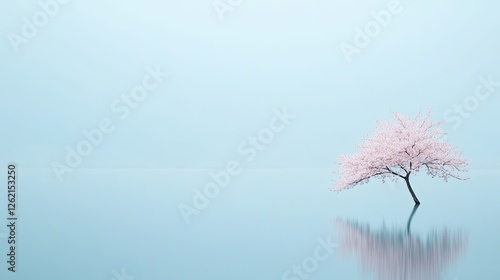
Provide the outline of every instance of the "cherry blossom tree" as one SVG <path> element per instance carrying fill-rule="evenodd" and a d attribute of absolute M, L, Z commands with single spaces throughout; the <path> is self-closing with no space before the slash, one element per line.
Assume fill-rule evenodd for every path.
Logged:
<path fill-rule="evenodd" d="M 458 152 L 441 137 L 446 134 L 440 127 L 443 121 L 435 122 L 430 120 L 430 111 L 426 115 L 418 114 L 414 119 L 393 111 L 394 119 L 377 122 L 377 127 L 372 134 L 363 139 L 362 143 L 358 146 L 359 150 L 358 154 L 341 156 L 339 162 L 340 175 L 332 190 L 337 192 L 357 185 L 366 183 L 372 178 L 380 178 L 384 182 L 388 179 L 395 181 L 399 179 L 404 179 L 416 205 L 420 204 L 410 184 L 410 175 L 424 169 L 431 177 L 439 177 L 447 181 L 450 177 L 462 180 L 467 178 L 460 177 L 460 173 L 466 172 L 467 162 L 461 158 L 462 154 Z"/>

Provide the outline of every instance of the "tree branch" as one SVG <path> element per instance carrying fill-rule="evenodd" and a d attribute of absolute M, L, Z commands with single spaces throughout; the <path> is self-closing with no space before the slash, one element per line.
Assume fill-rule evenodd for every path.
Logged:
<path fill-rule="evenodd" d="M 385 169 L 387 170 L 392 174 L 400 177 L 404 179 L 405 177 L 401 175 L 396 173 L 389 169 L 390 168 L 386 166 Z"/>

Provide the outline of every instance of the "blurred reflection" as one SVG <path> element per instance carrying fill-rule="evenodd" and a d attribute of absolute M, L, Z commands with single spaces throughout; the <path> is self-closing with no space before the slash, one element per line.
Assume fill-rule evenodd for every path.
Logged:
<path fill-rule="evenodd" d="M 410 227 L 411 221 L 418 207 L 416 206 L 409 218 L 406 229 L 395 227 L 391 229 L 384 226 L 379 231 L 371 230 L 369 224 L 362 224 L 356 221 L 336 220 L 336 226 L 339 233 L 339 250 L 346 255 L 353 255 L 359 258 L 363 269 L 374 274 L 379 280 L 427 280 L 440 279 L 440 275 L 447 266 L 465 253 L 467 246 L 467 234 L 461 230 L 450 230 L 446 228 L 431 231 L 425 236 L 410 233 Z"/>

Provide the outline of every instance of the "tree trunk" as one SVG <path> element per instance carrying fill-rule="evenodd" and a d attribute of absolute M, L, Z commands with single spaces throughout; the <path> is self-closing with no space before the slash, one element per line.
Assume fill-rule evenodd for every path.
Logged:
<path fill-rule="evenodd" d="M 409 175 L 408 175 L 403 179 L 405 179 L 407 187 L 408 187 L 408 189 L 412 196 L 415 203 L 416 205 L 420 204 L 420 203 L 413 190 L 410 184 L 409 179 Z"/>

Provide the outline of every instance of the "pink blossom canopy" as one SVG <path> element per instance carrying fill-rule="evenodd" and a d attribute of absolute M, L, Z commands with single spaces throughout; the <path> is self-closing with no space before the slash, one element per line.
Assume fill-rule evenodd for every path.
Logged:
<path fill-rule="evenodd" d="M 371 177 L 379 178 L 385 181 L 388 177 L 394 180 L 407 177 L 411 174 L 419 171 L 423 168 L 431 177 L 440 177 L 447 181 L 449 177 L 462 179 L 457 173 L 466 171 L 467 163 L 455 149 L 442 139 L 444 133 L 440 127 L 442 121 L 434 122 L 429 119 L 430 112 L 424 116 L 419 113 L 414 119 L 398 113 L 393 112 L 395 119 L 388 121 L 377 122 L 378 126 L 372 134 L 362 140 L 362 144 L 358 146 L 359 153 L 352 155 L 340 157 L 340 177 L 336 182 L 333 191 L 338 191 L 368 182 Z"/>

